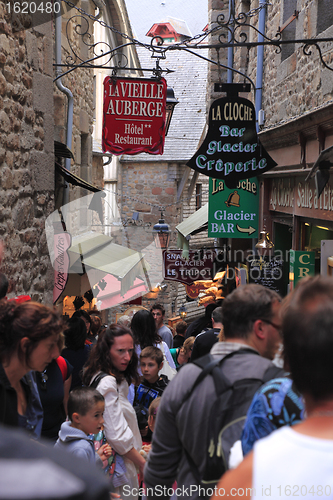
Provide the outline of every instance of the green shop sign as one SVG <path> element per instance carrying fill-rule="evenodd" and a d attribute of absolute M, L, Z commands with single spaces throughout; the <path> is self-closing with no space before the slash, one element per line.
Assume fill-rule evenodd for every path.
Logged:
<path fill-rule="evenodd" d="M 313 276 L 315 273 L 315 252 L 311 251 L 310 252 L 302 251 L 290 250 L 290 266 L 289 279 L 292 290 L 300 280 L 305 277 L 309 276 Z"/>
<path fill-rule="evenodd" d="M 227 188 L 224 181 L 212 178 L 209 178 L 209 199 L 208 222 L 208 237 L 219 238 L 223 238 L 227 237 L 234 238 L 258 238 L 258 233 L 259 193 L 259 184 L 257 178 L 251 178 L 238 181 L 236 188 L 232 189 Z"/>

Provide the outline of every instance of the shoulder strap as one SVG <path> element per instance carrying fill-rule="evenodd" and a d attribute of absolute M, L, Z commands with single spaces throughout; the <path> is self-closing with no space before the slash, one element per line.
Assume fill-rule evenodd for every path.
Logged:
<path fill-rule="evenodd" d="M 282 368 L 280 368 L 275 365 L 268 367 L 263 376 L 263 382 L 265 383 L 275 378 L 281 377 L 285 377 L 286 375 L 286 373 L 284 369 Z"/>
<path fill-rule="evenodd" d="M 65 359 L 61 356 L 60 355 L 57 359 L 56 357 L 56 361 L 60 370 L 61 370 L 63 381 L 64 383 L 67 377 L 67 364 Z"/>
<path fill-rule="evenodd" d="M 107 373 L 103 372 L 101 372 L 96 376 L 90 384 L 90 388 L 91 387 L 96 389 L 99 383 L 104 377 L 108 375 Z"/>
<path fill-rule="evenodd" d="M 217 359 L 210 354 L 204 356 L 193 361 L 194 364 L 203 369 L 195 381 L 190 391 L 186 396 L 185 400 L 190 396 L 195 388 L 208 374 L 212 374 L 215 367 L 223 364 L 225 360 L 230 358 L 238 354 L 250 354 L 260 355 L 252 349 L 243 348 L 232 352 L 222 357 Z M 220 371 L 219 378 L 224 378 L 225 385 L 228 385 L 229 383 L 228 379 Z"/>

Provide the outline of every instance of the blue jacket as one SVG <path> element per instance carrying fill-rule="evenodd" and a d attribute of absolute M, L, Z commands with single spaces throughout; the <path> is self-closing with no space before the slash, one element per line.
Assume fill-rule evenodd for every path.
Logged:
<path fill-rule="evenodd" d="M 71 422 L 65 421 L 61 426 L 59 433 L 59 437 L 55 445 L 56 448 L 66 450 L 73 455 L 83 458 L 90 463 L 96 463 L 96 461 L 101 461 L 99 457 L 95 452 L 93 439 L 89 437 L 82 431 L 71 426 Z"/>

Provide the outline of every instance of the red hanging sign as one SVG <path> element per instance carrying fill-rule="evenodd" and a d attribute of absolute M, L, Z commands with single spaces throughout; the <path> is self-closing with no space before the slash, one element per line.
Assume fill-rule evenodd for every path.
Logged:
<path fill-rule="evenodd" d="M 64 231 L 57 233 L 55 231 L 54 238 L 54 253 L 55 259 L 53 264 L 54 270 L 54 277 L 53 300 L 54 305 L 58 299 L 65 288 L 68 280 L 68 274 L 70 265 L 70 261 L 69 256 L 67 251 L 71 245 L 71 235 Z"/>
<path fill-rule="evenodd" d="M 102 147 L 104 152 L 109 152 L 116 155 L 125 154 L 132 155 L 144 152 L 151 154 L 163 154 L 165 131 L 166 101 L 167 85 L 164 78 L 156 79 L 138 79 L 105 77 L 104 84 L 103 125 L 102 140 Z"/>

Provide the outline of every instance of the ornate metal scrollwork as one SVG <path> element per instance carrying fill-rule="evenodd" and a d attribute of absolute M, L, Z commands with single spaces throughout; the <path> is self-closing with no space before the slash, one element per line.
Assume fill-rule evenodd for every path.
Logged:
<path fill-rule="evenodd" d="M 276 53 L 280 53 L 283 44 L 301 44 L 304 54 L 308 57 L 311 53 L 311 46 L 315 46 L 318 52 L 320 60 L 324 67 L 333 72 L 333 67 L 329 66 L 324 59 L 319 43 L 333 42 L 333 38 L 300 39 L 292 40 L 282 40 L 282 32 L 277 32 L 274 38 L 269 38 L 265 33 L 261 33 L 256 26 L 250 23 L 250 19 L 258 15 L 261 10 L 267 7 L 268 2 L 248 12 L 230 13 L 228 20 L 222 12 L 209 29 L 188 39 L 172 44 L 164 44 L 164 40 L 158 36 L 153 37 L 150 44 L 143 43 L 118 30 L 99 19 L 87 13 L 82 9 L 76 6 L 69 0 L 62 0 L 71 8 L 75 8 L 78 13 L 69 19 L 67 25 L 74 24 L 74 32 L 81 37 L 83 43 L 87 48 L 91 57 L 84 61 L 80 56 L 76 45 L 70 40 L 70 31 L 66 32 L 70 49 L 72 53 L 67 55 L 66 64 L 62 65 L 70 68 L 61 75 L 57 76 L 57 79 L 79 67 L 108 67 L 115 75 L 118 70 L 125 69 L 152 72 L 155 77 L 159 77 L 164 73 L 170 73 L 170 69 L 163 69 L 160 65 L 160 61 L 166 58 L 166 52 L 172 50 L 184 50 L 193 55 L 204 59 L 209 62 L 239 73 L 235 68 L 229 68 L 198 53 L 197 49 L 224 49 L 230 47 L 245 47 L 249 49 L 261 45 L 275 47 Z M 127 59 L 124 55 L 122 49 L 129 45 L 134 45 L 144 48 L 152 53 L 152 57 L 156 59 L 156 68 L 129 68 Z M 122 38 L 124 43 L 113 49 L 107 42 L 90 43 L 91 39 L 89 32 L 89 23 L 88 19 L 97 22 Z M 261 36 L 262 41 L 254 42 L 248 42 L 248 34 L 245 30 L 253 30 Z M 216 36 L 219 43 L 211 44 L 203 43 L 210 36 Z M 245 77 L 249 77 L 241 73 Z"/>
<path fill-rule="evenodd" d="M 328 65 L 325 61 L 323 56 L 322 51 L 318 43 L 314 41 L 310 41 L 312 42 L 305 43 L 303 46 L 303 51 L 304 55 L 309 56 L 312 54 L 311 48 L 314 47 L 317 49 L 319 56 L 320 59 L 323 66 L 329 70 L 333 71 L 333 68 L 329 66 Z"/>
<path fill-rule="evenodd" d="M 101 42 L 91 43 L 92 37 L 90 30 L 90 24 L 88 19 L 81 14 L 70 17 L 66 24 L 66 33 L 67 39 L 71 52 L 66 57 L 66 65 L 71 66 L 78 65 L 92 68 L 96 66 L 95 62 L 97 61 L 100 66 L 109 66 L 113 64 L 116 69 L 126 68 L 128 61 L 127 57 L 121 51 L 118 47 L 114 49 L 105 41 Z M 80 56 L 80 52 L 82 52 L 78 46 L 78 44 L 73 42 L 71 32 L 72 31 L 81 38 L 83 46 L 86 46 L 89 57 L 89 59 L 84 59 Z M 73 24 L 74 26 L 73 31 L 72 29 Z"/>

